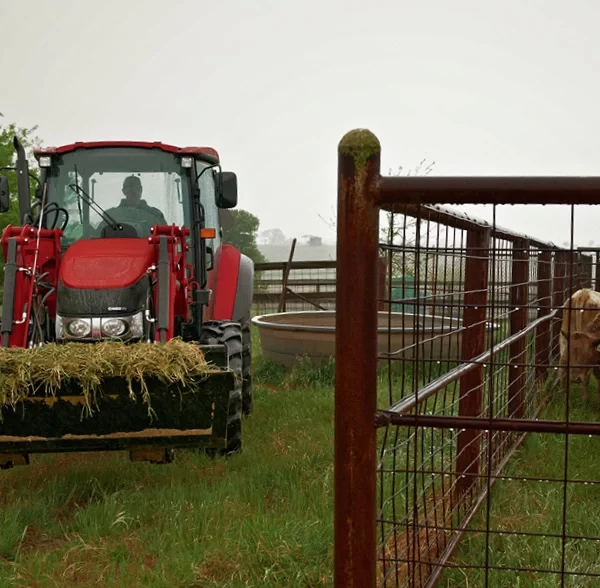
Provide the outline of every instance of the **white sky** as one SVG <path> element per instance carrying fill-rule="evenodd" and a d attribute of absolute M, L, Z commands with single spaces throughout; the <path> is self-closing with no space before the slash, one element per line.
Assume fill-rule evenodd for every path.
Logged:
<path fill-rule="evenodd" d="M 97 139 L 159 140 L 176 144 L 209 144 L 220 152 L 224 168 L 238 172 L 241 207 L 259 216 L 262 230 L 279 226 L 289 237 L 311 233 L 331 238 L 335 235 L 318 216 L 333 217 L 336 204 L 337 144 L 346 131 L 356 127 L 369 127 L 382 142 L 382 168 L 413 167 L 422 159 L 435 160 L 435 175 L 600 175 L 600 4 L 599 0 L 412 1 L 306 0 L 300 3 L 287 0 L 170 0 L 45 0 L 0 1 L 0 22 L 4 23 L 0 68 L 3 76 L 0 109 L 6 120 L 25 126 L 40 124 L 38 133 L 46 145 Z M 568 239 L 568 212 L 547 207 L 543 213 L 512 208 L 498 216 L 498 223 L 557 243 Z M 577 217 L 576 241 L 599 241 L 600 211 L 593 210 Z"/>

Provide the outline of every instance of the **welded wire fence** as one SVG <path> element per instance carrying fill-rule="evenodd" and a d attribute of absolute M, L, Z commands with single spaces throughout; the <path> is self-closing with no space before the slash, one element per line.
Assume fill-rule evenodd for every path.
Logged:
<path fill-rule="evenodd" d="M 337 586 L 507 586 L 513 584 L 543 586 L 600 586 L 600 509 L 593 498 L 600 482 L 597 463 L 600 406 L 583 402 L 571 387 L 565 395 L 558 384 L 562 306 L 577 289 L 596 287 L 599 250 L 575 248 L 575 204 L 600 202 L 600 179 L 574 179 L 381 178 L 378 142 L 369 132 L 348 134 L 340 144 L 338 236 L 336 351 L 336 461 L 335 580 Z M 502 228 L 495 221 L 504 203 L 554 205 L 557 231 L 573 243 L 568 249 Z M 439 204 L 493 204 L 492 221 L 482 221 Z M 587 360 L 599 363 L 594 346 L 600 343 L 600 324 L 595 338 L 593 328 L 576 339 L 590 351 Z M 376 259 L 386 258 L 387 281 L 384 294 L 373 287 Z M 340 294 L 355 283 L 351 298 Z M 559 206 L 568 196 L 573 204 Z M 570 356 L 567 369 L 575 373 Z"/>
<path fill-rule="evenodd" d="M 326 310 L 335 310 L 336 288 L 336 261 L 320 260 L 312 261 L 293 261 L 290 265 L 289 271 L 286 272 L 287 262 L 271 262 L 256 264 L 255 269 L 253 313 L 257 315 L 277 312 L 281 309 L 288 312 Z M 282 307 L 282 293 L 284 306 Z"/>

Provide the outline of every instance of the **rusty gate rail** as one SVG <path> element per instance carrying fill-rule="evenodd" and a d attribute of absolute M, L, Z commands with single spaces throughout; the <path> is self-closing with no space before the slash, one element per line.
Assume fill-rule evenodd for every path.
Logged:
<path fill-rule="evenodd" d="M 533 404 L 532 395 L 546 380 L 561 326 L 552 322 L 565 297 L 577 287 L 591 286 L 594 259 L 581 248 L 574 265 L 571 253 L 560 247 L 439 206 L 443 204 L 600 204 L 600 178 L 542 177 L 382 177 L 380 167 L 381 144 L 369 130 L 357 129 L 345 134 L 338 146 L 337 270 L 336 307 L 334 584 L 341 588 L 375 586 L 377 578 L 377 430 L 394 424 L 416 439 L 419 428 L 443 431 L 458 427 L 456 456 L 438 472 L 432 462 L 431 472 L 460 478 L 445 490 L 442 480 L 442 520 L 458 515 L 457 526 L 451 525 L 452 537 L 428 539 L 438 543 L 438 553 L 447 558 L 458 542 L 459 533 L 479 508 L 515 448 L 523 441 L 525 431 L 549 431 L 600 435 L 600 424 L 537 420 L 539 407 Z M 417 218 L 417 234 L 424 215 L 428 221 L 467 232 L 462 326 L 441 337 L 463 332 L 460 365 L 421 385 L 416 374 L 402 376 L 412 378 L 414 393 L 388 405 L 388 409 L 378 409 L 378 360 L 393 360 L 378 350 L 378 309 L 398 302 L 390 293 L 383 301 L 378 269 L 380 210 Z M 488 288 L 489 269 L 494 268 L 498 255 L 511 258 L 512 270 L 505 318 L 511 328 L 508 336 L 486 348 L 486 308 L 492 307 L 492 327 L 490 337 L 494 338 L 494 290 Z M 423 523 L 415 519 L 404 535 L 407 556 L 391 558 L 407 565 L 410 585 L 415 585 L 418 571 L 420 585 L 433 586 L 443 567 L 429 560 L 426 576 L 414 566 L 420 559 L 415 544 L 422 530 L 448 527 L 428 522 L 438 517 L 438 504 L 433 504 Z M 461 381 L 457 415 L 420 414 L 418 408 L 451 383 Z M 507 403 L 483 407 L 484 369 L 492 370 L 507 367 Z M 406 450 L 404 472 L 415 474 L 416 444 L 413 456 Z M 452 306 L 456 293 L 452 291 L 449 302 L 434 292 L 432 305 Z M 420 298 L 417 264 L 417 296 L 402 296 L 402 303 Z M 506 350 L 509 357 L 505 365 L 495 357 Z M 494 455 L 490 448 L 494 439 L 503 448 Z M 487 463 L 481 463 L 482 445 L 487 449 Z M 530 322 L 528 312 L 537 309 L 537 318 Z M 491 402 L 502 402 L 489 390 Z M 530 305 L 531 287 L 535 289 L 536 297 Z M 454 492 L 471 499 L 456 500 Z M 473 485 L 482 477 L 488 484 Z M 431 364 L 444 358 L 430 356 Z M 415 346 L 418 360 L 421 340 Z M 381 531 L 386 538 L 392 531 Z M 493 437 L 502 431 L 507 436 Z M 600 257 L 595 248 L 597 266 Z"/>
<path fill-rule="evenodd" d="M 434 394 L 455 381 L 476 369 L 480 365 L 490 362 L 494 356 L 507 348 L 512 344 L 536 329 L 540 325 L 547 322 L 556 314 L 556 310 L 549 315 L 539 318 L 521 331 L 505 339 L 490 349 L 475 357 L 469 358 L 467 362 L 447 372 L 421 388 L 413 395 L 408 396 L 386 409 L 377 411 L 375 421 L 377 428 L 387 424 L 386 415 L 401 415 L 407 413 L 429 398 Z M 547 367 L 547 365 L 541 365 L 537 367 Z"/>

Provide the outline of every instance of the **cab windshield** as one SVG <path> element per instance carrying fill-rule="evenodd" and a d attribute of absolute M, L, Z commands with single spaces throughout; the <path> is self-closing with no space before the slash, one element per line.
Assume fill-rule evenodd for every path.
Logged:
<path fill-rule="evenodd" d="M 107 215 L 117 223 L 127 225 L 132 236 L 145 237 L 150 236 L 150 228 L 155 224 L 175 224 L 179 226 L 191 226 L 190 212 L 189 171 L 182 167 L 180 158 L 176 155 L 156 149 L 125 147 L 83 149 L 53 157 L 53 163 L 47 174 L 47 202 L 54 202 L 67 211 L 70 219 L 64 229 L 63 244 L 67 245 L 81 238 L 100 238 L 104 236 L 108 225 Z M 95 204 L 90 207 L 88 200 Z"/>

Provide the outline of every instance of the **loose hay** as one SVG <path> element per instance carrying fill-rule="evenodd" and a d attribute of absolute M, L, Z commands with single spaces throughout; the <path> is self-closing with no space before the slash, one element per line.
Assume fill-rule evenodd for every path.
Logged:
<path fill-rule="evenodd" d="M 156 378 L 167 384 L 177 383 L 186 384 L 191 380 L 221 371 L 218 367 L 207 362 L 200 348 L 196 345 L 184 342 L 177 337 L 164 344 L 145 343 L 127 344 L 115 341 L 106 341 L 90 344 L 81 343 L 49 344 L 33 349 L 11 348 L 0 348 L 0 405 L 15 405 L 29 396 L 42 392 L 47 396 L 55 396 L 57 391 L 68 381 L 75 382 L 80 386 L 89 410 L 95 404 L 101 389 L 102 381 L 107 378 L 120 378 L 126 380 L 131 397 L 135 397 L 133 382 L 140 382 L 143 400 L 150 405 L 150 398 L 145 379 Z"/>

